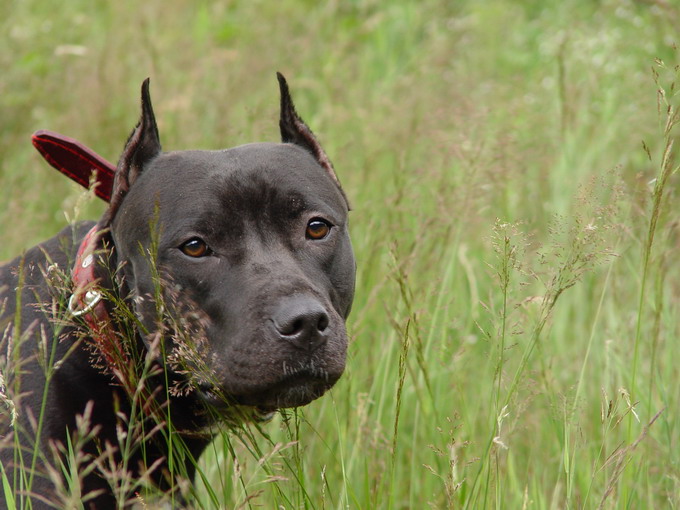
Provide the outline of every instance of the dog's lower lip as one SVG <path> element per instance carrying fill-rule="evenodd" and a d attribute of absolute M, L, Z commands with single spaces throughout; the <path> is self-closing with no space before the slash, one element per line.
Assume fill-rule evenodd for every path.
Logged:
<path fill-rule="evenodd" d="M 255 409 L 257 413 L 257 421 L 266 422 L 272 419 L 277 410 L 275 407 L 267 408 L 260 406 L 256 406 Z"/>
<path fill-rule="evenodd" d="M 227 408 L 233 406 L 245 405 L 256 409 L 258 413 L 265 415 L 275 412 L 278 407 L 269 405 L 250 404 L 241 402 L 239 398 L 230 399 L 220 394 L 219 391 L 212 387 L 200 387 L 200 394 L 204 402 L 216 408 Z"/>
<path fill-rule="evenodd" d="M 270 388 L 251 397 L 253 401 L 260 400 L 257 404 L 266 409 L 273 408 L 290 408 L 302 406 L 307 404 L 324 394 L 333 384 L 337 378 L 331 378 L 325 375 L 323 377 L 303 371 L 294 375 L 286 377 L 270 387 Z M 266 404 L 262 404 L 263 400 Z"/>
<path fill-rule="evenodd" d="M 203 387 L 199 392 L 204 403 L 216 411 L 223 416 L 233 416 L 234 422 L 253 421 L 262 423 L 270 421 L 274 416 L 277 410 L 276 406 L 255 405 L 251 405 L 240 403 L 235 399 L 231 400 L 222 396 L 213 388 L 207 388 Z"/>
<path fill-rule="evenodd" d="M 226 381 L 220 386 L 206 381 L 198 385 L 198 393 L 205 404 L 220 413 L 244 412 L 256 421 L 268 421 L 278 409 L 291 408 L 303 406 L 322 396 L 329 389 L 333 386 L 341 374 L 314 366 L 299 365 L 295 370 L 288 370 L 285 375 L 281 374 L 279 378 L 273 379 L 261 385 L 243 386 L 231 389 Z M 235 408 L 241 408 L 240 412 Z"/>

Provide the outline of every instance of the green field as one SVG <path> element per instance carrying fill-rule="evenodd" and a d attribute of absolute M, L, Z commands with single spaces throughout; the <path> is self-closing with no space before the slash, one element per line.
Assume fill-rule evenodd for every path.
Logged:
<path fill-rule="evenodd" d="M 351 229 L 358 265 L 356 298 L 349 324 L 351 339 L 346 374 L 329 394 L 305 408 L 279 415 L 260 430 L 249 427 L 223 434 L 200 460 L 201 481 L 192 491 L 191 508 L 372 509 L 468 508 L 475 509 L 680 508 L 680 282 L 677 154 L 680 50 L 680 5 L 672 0 L 590 0 L 330 1 L 84 1 L 3 0 L 0 4 L 0 262 L 59 231 L 72 218 L 97 218 L 104 205 L 92 199 L 82 208 L 83 191 L 43 163 L 30 144 L 30 134 L 46 128 L 75 137 L 115 162 L 138 116 L 139 85 L 148 75 L 164 149 L 219 148 L 279 137 L 276 70 L 287 75 L 300 114 L 318 135 L 335 166 L 352 205 Z"/>

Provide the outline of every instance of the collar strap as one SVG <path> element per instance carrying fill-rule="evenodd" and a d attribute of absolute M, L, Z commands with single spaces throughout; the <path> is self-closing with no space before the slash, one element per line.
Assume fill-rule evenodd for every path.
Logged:
<path fill-rule="evenodd" d="M 94 187 L 94 193 L 104 201 L 109 202 L 111 195 L 115 171 L 116 167 L 98 154 L 76 140 L 52 131 L 40 130 L 32 134 L 32 142 L 35 147 L 50 165 L 82 186 L 86 188 Z"/>
<path fill-rule="evenodd" d="M 99 278 L 94 274 L 97 266 L 97 251 L 101 250 L 101 232 L 96 224 L 85 236 L 78 250 L 75 263 L 72 269 L 73 292 L 68 301 L 68 311 L 74 317 L 82 317 L 89 331 L 89 335 L 106 363 L 107 367 L 111 368 L 115 376 L 120 379 L 122 374 L 119 369 L 129 367 L 129 358 L 128 353 L 119 340 L 105 304 L 103 293 L 99 285 Z"/>
<path fill-rule="evenodd" d="M 108 315 L 101 301 L 102 297 L 102 293 L 97 287 L 97 279 L 95 275 L 95 250 L 98 244 L 99 236 L 99 231 L 95 225 L 85 236 L 78 250 L 75 263 L 72 269 L 72 279 L 74 287 L 73 292 L 68 301 L 68 309 L 72 316 L 83 316 L 94 310 L 96 315 Z"/>

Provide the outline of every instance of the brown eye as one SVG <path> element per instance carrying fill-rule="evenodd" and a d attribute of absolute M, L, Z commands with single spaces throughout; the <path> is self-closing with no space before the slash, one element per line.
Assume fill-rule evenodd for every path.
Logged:
<path fill-rule="evenodd" d="M 330 224 L 323 220 L 318 218 L 316 218 L 309 221 L 306 230 L 306 238 L 313 240 L 319 240 L 323 239 L 328 236 L 331 228 Z"/>
<path fill-rule="evenodd" d="M 180 246 L 180 250 L 186 255 L 194 258 L 198 258 L 203 257 L 208 255 L 210 251 L 206 243 L 202 240 L 198 238 L 193 238 L 186 242 Z"/>

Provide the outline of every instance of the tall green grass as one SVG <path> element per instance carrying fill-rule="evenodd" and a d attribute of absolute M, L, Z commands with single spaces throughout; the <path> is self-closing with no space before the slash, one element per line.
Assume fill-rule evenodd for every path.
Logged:
<path fill-rule="evenodd" d="M 278 137 L 276 69 L 287 75 L 300 113 L 320 137 L 352 202 L 352 235 L 358 263 L 357 295 L 348 327 L 352 338 L 347 372 L 330 393 L 304 409 L 284 411 L 269 424 L 225 429 L 202 457 L 190 504 L 197 508 L 544 508 L 674 508 L 680 506 L 679 323 L 677 176 L 677 33 L 680 10 L 673 2 L 613 0 L 442 2 L 433 1 L 263 2 L 68 2 L 56 10 L 44 3 L 28 0 L 0 3 L 0 64 L 0 180 L 1 261 L 59 230 L 82 193 L 42 163 L 30 146 L 29 133 L 44 127 L 77 137 L 114 161 L 136 119 L 138 84 L 149 74 L 164 149 L 217 148 Z M 103 208 L 92 201 L 81 215 L 95 218 Z"/>

